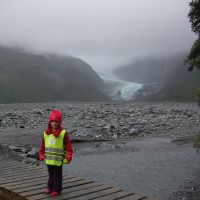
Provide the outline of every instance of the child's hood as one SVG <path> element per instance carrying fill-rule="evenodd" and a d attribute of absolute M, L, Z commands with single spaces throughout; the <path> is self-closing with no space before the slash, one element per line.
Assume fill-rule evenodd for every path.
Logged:
<path fill-rule="evenodd" d="M 62 115 L 60 111 L 61 110 L 56 109 L 54 111 L 53 109 L 49 115 L 48 122 L 49 123 L 52 121 L 58 121 L 58 122 L 61 126 L 62 120 Z"/>
<path fill-rule="evenodd" d="M 61 124 L 62 122 L 62 115 L 60 111 L 61 110 L 55 109 L 54 110 L 53 109 L 49 115 L 48 122 L 48 126 L 46 132 L 48 134 L 49 134 L 53 132 L 53 133 L 57 138 L 62 130 Z M 51 121 L 57 121 L 59 125 L 58 130 L 54 131 L 52 131 L 51 124 L 50 126 Z"/>

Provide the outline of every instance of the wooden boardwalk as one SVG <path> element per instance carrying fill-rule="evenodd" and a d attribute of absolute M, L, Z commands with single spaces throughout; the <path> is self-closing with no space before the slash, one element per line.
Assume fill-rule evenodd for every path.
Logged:
<path fill-rule="evenodd" d="M 15 200 L 42 200 L 40 199 L 48 200 L 46 199 L 61 200 L 69 199 L 76 200 L 90 200 L 94 199 L 101 200 L 112 200 L 116 199 L 123 200 L 158 200 L 153 197 L 147 197 L 141 194 L 130 193 L 126 192 L 119 188 L 92 181 L 81 177 L 72 176 L 65 173 L 63 175 L 63 189 L 61 195 L 54 197 L 43 193 L 45 187 L 46 187 L 48 176 L 47 170 L 43 169 L 40 167 L 31 165 L 16 161 L 3 161 L 3 163 L 1 159 L 0 164 L 0 199 Z"/>

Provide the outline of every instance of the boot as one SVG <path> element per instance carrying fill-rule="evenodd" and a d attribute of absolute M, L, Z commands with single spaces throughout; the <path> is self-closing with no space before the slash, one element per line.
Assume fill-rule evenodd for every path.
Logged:
<path fill-rule="evenodd" d="M 60 193 L 61 192 L 57 192 L 53 191 L 52 193 L 51 191 L 51 197 L 54 197 L 59 195 Z"/>

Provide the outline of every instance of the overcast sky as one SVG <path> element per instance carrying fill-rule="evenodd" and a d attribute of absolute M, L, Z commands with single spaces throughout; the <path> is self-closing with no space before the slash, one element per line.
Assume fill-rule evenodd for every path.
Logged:
<path fill-rule="evenodd" d="M 67 54 L 82 58 L 94 67 L 98 71 L 107 67 L 120 65 L 138 56 L 161 53 L 168 54 L 188 50 L 196 37 L 192 32 L 187 17 L 189 9 L 188 4 L 189 0 L 0 0 L 0 45 L 9 46 L 15 46 L 40 52 Z"/>

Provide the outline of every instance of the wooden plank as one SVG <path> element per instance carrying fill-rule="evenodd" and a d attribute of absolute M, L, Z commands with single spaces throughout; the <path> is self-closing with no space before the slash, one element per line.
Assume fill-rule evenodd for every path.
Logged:
<path fill-rule="evenodd" d="M 39 185 L 45 183 L 47 183 L 48 179 L 48 177 L 43 177 L 39 179 L 34 180 L 36 179 L 34 179 L 25 181 L 17 182 L 14 185 L 9 183 L 9 184 L 3 186 L 11 190 L 16 190 L 22 188 L 24 188 L 30 186 Z M 65 175 L 65 176 L 62 177 L 67 179 L 64 180 L 70 180 L 76 177 L 72 176 L 69 176 Z"/>
<path fill-rule="evenodd" d="M 8 165 L 0 165 L 0 171 L 2 171 L 8 169 L 14 169 L 22 166 L 26 166 L 24 164 L 18 165 L 20 164 L 16 165 L 12 165 L 14 166 Z"/>
<path fill-rule="evenodd" d="M 9 186 L 13 186 L 17 185 L 19 186 L 21 184 L 25 183 L 29 183 L 36 182 L 42 179 L 48 178 L 48 175 L 44 175 L 46 176 L 38 176 L 33 179 L 29 179 L 21 180 L 20 181 L 16 179 L 15 181 L 13 178 L 13 181 L 6 183 L 2 184 L 5 185 L 5 187 Z M 70 178 L 75 176 L 71 176 L 64 174 L 63 176 L 64 178 L 66 177 Z M 3 181 L 5 182 L 5 180 L 0 180 L 0 184 L 4 182 Z"/>
<path fill-rule="evenodd" d="M 89 189 L 87 188 L 91 188 L 100 186 L 103 184 L 92 182 L 93 181 L 83 180 L 81 181 L 76 183 L 76 182 L 63 186 L 65 187 L 62 191 L 61 195 L 55 198 L 58 199 L 56 200 L 66 198 L 66 195 L 69 195 L 71 193 L 73 197 L 76 193 L 77 193 L 84 190 L 84 191 Z M 44 199 L 48 199 L 49 195 L 48 197 L 47 195 L 42 193 L 43 194 L 37 194 L 33 196 L 27 196 L 26 198 L 29 200 L 35 200 Z"/>
<path fill-rule="evenodd" d="M 12 169 L 22 167 L 20 166 L 25 167 L 40 168 L 38 167 L 43 168 L 41 166 L 35 165 L 28 163 L 27 164 L 22 162 L 18 162 L 20 163 L 12 163 L 9 165 L 0 165 L 0 170 L 2 170 L 8 168 Z"/>
<path fill-rule="evenodd" d="M 92 193 L 78 197 L 72 199 L 74 200 L 86 200 L 99 199 L 100 197 L 104 197 L 109 194 L 117 194 L 117 193 L 122 191 L 122 189 L 115 188 L 113 187 L 114 188 L 109 188 L 102 191 L 98 191 L 94 193 Z M 108 200 L 111 200 L 109 197 Z"/>
<path fill-rule="evenodd" d="M 6 162 L 0 163 L 0 195 L 2 191 L 11 199 L 22 200 L 36 200 L 45 199 L 43 200 L 51 199 L 49 195 L 45 194 L 43 192 L 46 187 L 48 179 L 48 171 L 38 166 L 30 165 L 20 162 L 16 161 Z M 54 198 L 54 200 L 64 200 L 68 199 L 81 200 L 90 200 L 94 199 L 103 200 L 144 200 L 159 200 L 154 197 L 147 197 L 141 194 L 128 193 L 119 188 L 116 188 L 111 186 L 103 185 L 100 183 L 85 179 L 81 177 L 69 176 L 68 173 L 63 173 L 63 187 L 62 194 Z"/>
<path fill-rule="evenodd" d="M 2 174 L 6 172 L 11 172 L 16 171 L 20 172 L 21 171 L 30 169 L 35 170 L 41 170 L 45 171 L 47 170 L 39 167 L 35 168 L 37 167 L 25 166 L 20 166 L 22 167 L 12 168 L 7 168 L 3 170 L 0 170 L 0 174 Z"/>
<path fill-rule="evenodd" d="M 2 179 L 0 180 L 0 184 L 4 184 L 13 182 L 17 182 L 25 180 L 34 179 L 38 177 L 43 177 L 41 176 L 46 177 L 46 174 L 37 174 L 33 175 L 24 177 L 17 178 L 15 179 L 16 178 L 12 179 L 5 180 L 7 179 Z"/>
<path fill-rule="evenodd" d="M 16 160 L 12 159 L 14 160 L 7 159 L 2 161 L 4 162 L 2 163 L 8 163 L 21 162 L 21 161 Z"/>
<path fill-rule="evenodd" d="M 150 196 L 145 199 L 146 200 L 159 200 L 159 199 L 153 196 Z"/>
<path fill-rule="evenodd" d="M 5 172 L 3 171 L 7 171 L 10 170 L 8 171 L 14 170 L 23 169 L 30 168 L 30 166 L 26 166 L 20 165 L 21 166 L 10 167 L 8 166 L 4 168 L 0 168 L 0 173 Z"/>
<path fill-rule="evenodd" d="M 82 197 L 84 195 L 86 195 L 100 191 L 104 191 L 103 190 L 111 188 L 111 186 L 101 185 L 99 186 L 90 188 L 82 190 L 76 191 L 69 193 L 68 193 L 62 197 L 63 196 L 59 196 L 62 198 L 58 200 L 64 200 L 68 198 L 71 199 L 69 198 Z"/>
<path fill-rule="evenodd" d="M 29 184 L 34 183 L 43 180 L 46 178 L 49 178 L 47 177 L 37 177 L 37 178 L 29 180 L 30 179 L 26 180 L 23 180 L 21 181 L 8 183 L 3 185 L 5 187 L 9 187 L 7 188 L 12 187 L 20 187 L 20 185 L 26 183 L 26 184 L 31 183 Z"/>
<path fill-rule="evenodd" d="M 42 187 L 39 185 L 47 184 L 48 178 L 44 178 L 39 180 L 38 181 L 26 183 L 17 185 L 7 186 L 6 188 L 15 192 L 28 191 L 29 189 L 30 188 L 34 186 Z"/>
<path fill-rule="evenodd" d="M 116 198 L 116 200 L 119 200 L 117 199 L 122 200 L 141 200 L 145 199 L 146 200 L 146 196 L 139 193 L 135 193 L 135 194 L 120 198 Z"/>
<path fill-rule="evenodd" d="M 27 167 L 38 168 L 42 168 L 42 166 L 29 163 L 25 164 L 27 163 L 24 163 L 20 162 L 22 163 L 19 163 L 15 164 L 17 163 L 12 163 L 9 165 L 0 165 L 0 170 L 3 170 L 7 168 L 13 169 L 16 168 L 16 169 L 20 167 Z"/>
<path fill-rule="evenodd" d="M 16 165 L 20 163 L 25 164 L 24 162 L 12 160 L 3 160 L 0 165 L 0 166 L 7 165 L 11 165 L 15 164 Z"/>
<path fill-rule="evenodd" d="M 37 184 L 37 182 L 39 182 L 43 180 L 47 180 L 48 178 L 48 176 L 44 176 L 42 177 L 38 177 L 34 179 L 30 179 L 29 181 L 29 179 L 16 182 L 13 182 L 2 185 L 5 187 L 18 188 L 22 187 L 21 186 L 21 184 L 30 184 L 30 186 L 33 182 L 33 184 Z M 63 175 L 63 178 L 67 178 L 69 179 L 74 177 L 75 176 Z"/>
<path fill-rule="evenodd" d="M 119 198 L 129 196 L 135 194 L 133 193 L 129 193 L 122 190 L 123 191 L 121 191 L 115 193 L 111 193 L 101 197 L 96 198 L 99 200 L 110 200 L 121 199 Z"/>
<path fill-rule="evenodd" d="M 34 169 L 31 171 L 36 171 L 41 170 L 39 171 L 44 171 L 48 172 L 47 169 L 45 169 L 38 167 L 26 166 L 24 167 L 11 169 L 9 168 L 6 170 L 2 172 L 0 170 L 0 174 L 11 173 L 16 172 L 20 172 L 20 174 L 22 170 L 28 171 L 30 169 Z M 68 174 L 64 172 L 63 174 Z"/>
<path fill-rule="evenodd" d="M 11 191 L 6 189 L 7 188 L 3 188 L 0 186 L 1 195 L 5 197 L 7 198 L 5 199 L 12 200 L 27 200 L 23 197 L 22 197 L 19 195 Z"/>
<path fill-rule="evenodd" d="M 30 184 L 25 184 L 20 187 L 22 188 L 12 189 L 14 192 L 20 193 L 29 191 L 39 189 L 46 187 L 47 183 L 48 180 L 43 180 L 42 182 L 38 182 L 38 185 L 37 183 L 33 184 L 33 185 L 29 183 Z M 63 184 L 68 183 L 74 182 L 82 180 L 84 180 L 83 178 L 73 177 L 75 178 L 67 179 L 63 180 Z"/>
<path fill-rule="evenodd" d="M 78 199 L 86 195 L 94 193 L 101 191 L 102 192 L 104 190 L 111 188 L 111 186 L 101 185 L 98 186 L 94 186 L 89 188 L 83 188 L 79 190 L 77 190 L 77 188 L 73 188 L 75 189 L 72 193 L 72 191 L 67 191 L 69 192 L 63 195 L 62 193 L 62 196 L 58 197 L 59 198 L 55 200 L 64 200 L 69 198 L 70 199 L 72 198 L 73 200 L 76 196 Z"/>
<path fill-rule="evenodd" d="M 25 163 L 24 161 L 20 161 L 11 160 L 7 161 L 3 161 L 0 165 L 1 166 L 7 166 L 5 165 L 10 166 L 15 166 L 24 164 L 25 165 L 29 164 L 29 165 L 32 163 Z"/>
<path fill-rule="evenodd" d="M 1 176 L 11 175 L 16 174 L 20 174 L 18 175 L 22 174 L 26 174 L 32 172 L 43 172 L 47 173 L 47 170 L 39 169 L 41 168 L 37 169 L 25 168 L 27 169 L 11 170 L 13 171 L 8 170 L 4 172 L 0 173 Z"/>
<path fill-rule="evenodd" d="M 24 177 L 24 180 L 29 177 L 41 175 L 39 176 L 47 176 L 47 173 L 43 172 L 31 172 L 29 173 L 25 174 L 21 174 L 17 175 L 19 174 L 14 174 L 11 176 L 6 177 L 2 177 L 2 180 L 11 180 L 22 179 L 22 181 Z"/>
<path fill-rule="evenodd" d="M 92 183 L 85 180 L 81 180 L 76 182 L 66 184 L 68 194 L 70 191 L 70 190 L 72 187 L 75 188 L 79 189 L 80 187 L 85 188 L 87 188 L 97 186 L 99 185 L 93 182 L 94 183 Z M 40 198 L 43 196 L 46 196 L 42 194 L 44 193 L 43 192 L 44 188 L 34 191 L 32 191 L 20 193 L 23 196 L 27 198 L 32 196 L 34 195 L 38 195 L 39 197 L 39 193 L 40 195 L 41 193 Z M 63 192 L 62 190 L 62 194 L 63 196 Z"/>
<path fill-rule="evenodd" d="M 17 166 L 10 168 L 12 167 L 7 167 L 0 169 L 0 173 L 2 173 L 6 171 L 20 171 L 20 170 L 32 168 L 33 169 L 43 169 L 41 168 L 38 167 L 38 168 L 30 166 L 26 165 L 28 166 L 23 166 L 15 167 Z"/>
<path fill-rule="evenodd" d="M 19 176 L 32 173 L 44 173 L 48 174 L 47 173 L 45 170 L 39 169 L 34 169 L 29 168 L 29 169 L 24 170 L 26 171 L 9 171 L 4 173 L 0 173 L 2 179 L 3 178 L 7 178 L 15 176 L 17 176 L 15 177 Z"/>
<path fill-rule="evenodd" d="M 5 169 L 7 166 L 7 168 L 11 168 L 23 166 L 36 166 L 34 165 L 26 164 L 22 162 L 11 162 L 13 163 L 6 164 L 2 164 L 0 165 L 0 169 Z"/>
<path fill-rule="evenodd" d="M 27 175 L 31 173 L 33 174 L 39 172 L 40 173 L 44 173 L 48 174 L 49 173 L 45 170 L 37 169 L 30 170 L 32 169 L 30 167 L 29 170 L 22 172 L 24 171 L 9 171 L 6 173 L 1 174 L 1 172 L 0 175 L 2 175 L 3 178 L 5 175 L 6 178 L 10 178 L 8 177 L 15 175 L 13 176 L 18 176 L 19 175 L 20 176 L 22 174 Z"/>
<path fill-rule="evenodd" d="M 0 199 L 3 200 L 1 199 L 5 200 L 6 199 L 7 200 L 16 199 L 16 197 L 15 199 L 16 195 L 10 191 L 8 191 L 4 188 L 1 188 L 0 186 L 0 193 L 1 191 L 0 195 Z"/>
<path fill-rule="evenodd" d="M 30 163 L 23 160 L 20 161 L 12 160 L 9 159 L 8 161 L 4 161 L 0 163 L 0 167 L 3 166 L 14 166 L 23 165 L 36 166 L 35 164 Z"/>
<path fill-rule="evenodd" d="M 62 197 L 63 195 L 66 191 L 68 192 L 76 190 L 74 189 L 79 190 L 81 188 L 85 188 L 92 187 L 90 184 L 93 184 L 93 188 L 95 186 L 99 185 L 95 183 L 90 181 L 84 180 L 80 180 L 78 181 L 66 184 L 64 187 L 64 189 L 62 191 Z M 21 193 L 21 195 L 25 196 L 28 200 L 31 196 L 37 195 L 37 197 L 41 198 L 45 198 L 46 196 L 43 192 L 44 188 L 38 191 L 32 191 L 28 193 L 29 192 L 25 193 Z"/>
<path fill-rule="evenodd" d="M 83 182 L 76 185 L 74 183 L 73 185 L 71 184 L 68 186 L 66 185 L 63 187 L 62 194 L 63 195 L 67 193 L 76 191 L 83 190 L 90 188 L 95 187 L 102 185 L 101 183 L 93 182 L 95 181 L 84 180 Z"/>

